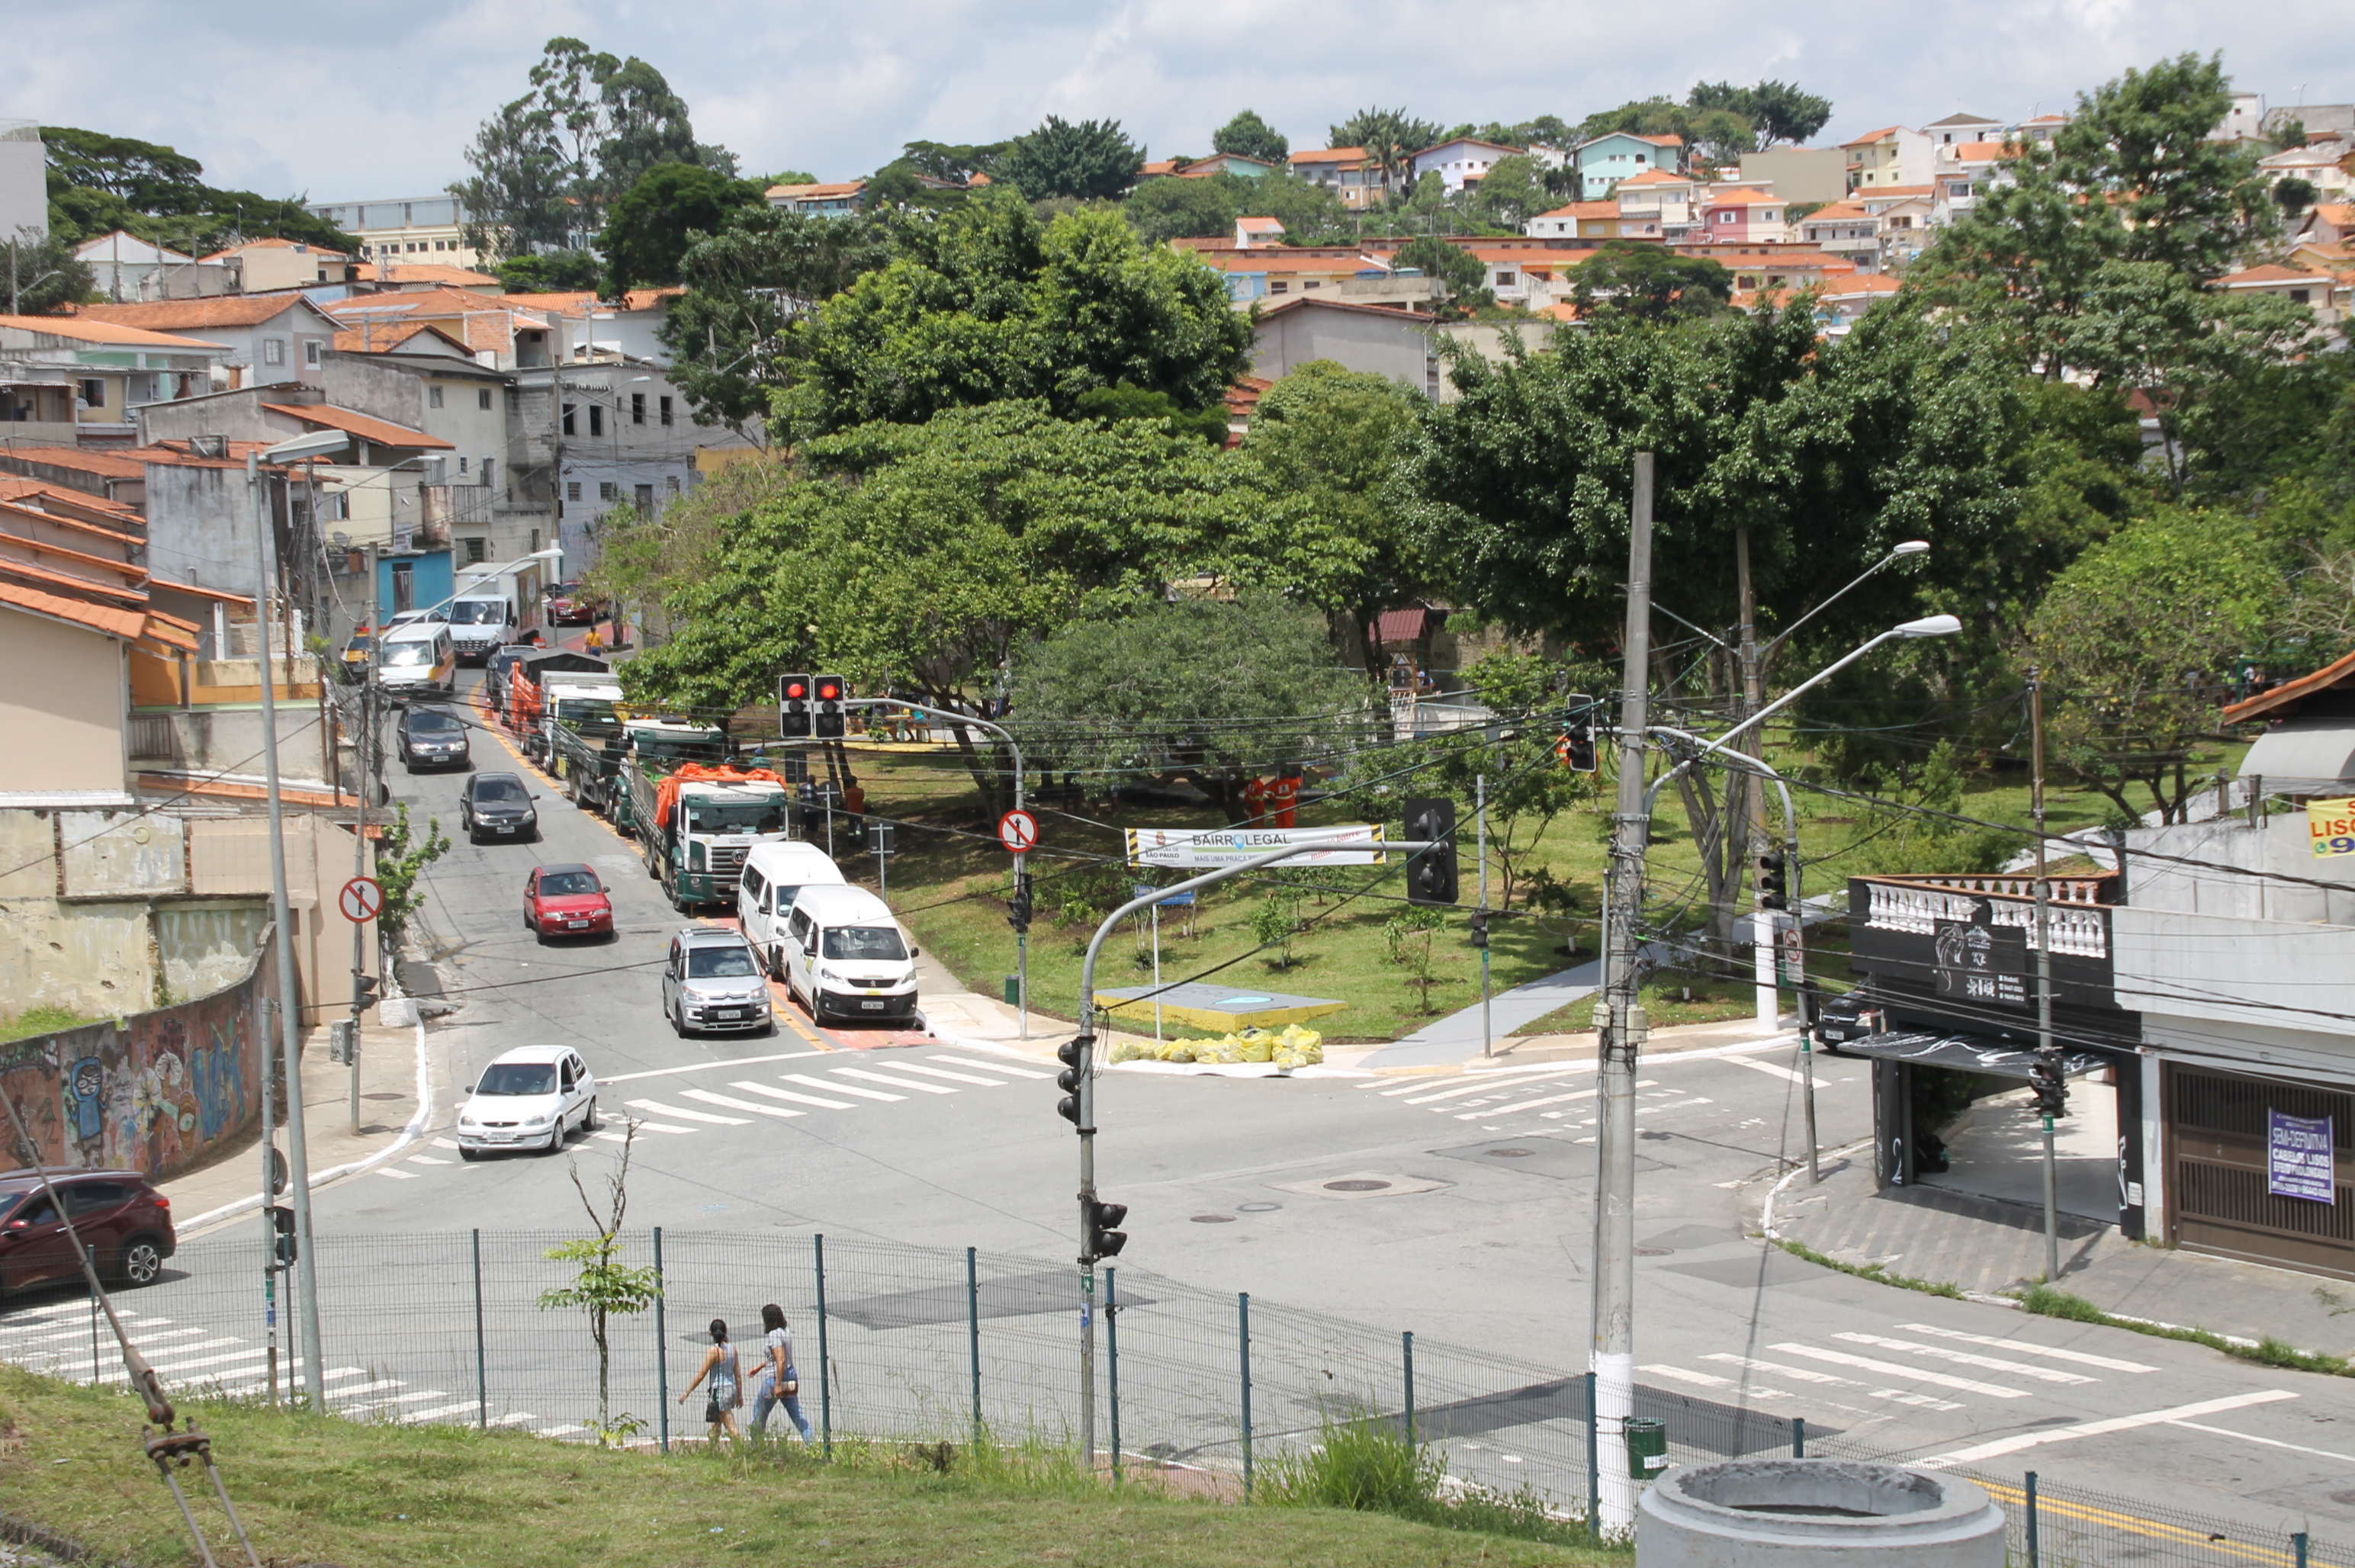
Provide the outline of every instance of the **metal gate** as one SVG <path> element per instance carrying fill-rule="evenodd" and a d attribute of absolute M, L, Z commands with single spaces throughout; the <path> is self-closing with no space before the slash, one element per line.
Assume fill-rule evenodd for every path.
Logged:
<path fill-rule="evenodd" d="M 2355 1163 L 2355 1093 L 2201 1070 L 2169 1063 L 2166 1075 L 2171 1175 L 2169 1200 L 2176 1242 L 2188 1249 L 2355 1278 L 2355 1187 L 2350 1185 L 2350 1163 Z M 2328 1203 L 2272 1194 L 2268 1174 L 2268 1112 L 2306 1118 L 2330 1118 L 2334 1168 L 2334 1201 Z"/>

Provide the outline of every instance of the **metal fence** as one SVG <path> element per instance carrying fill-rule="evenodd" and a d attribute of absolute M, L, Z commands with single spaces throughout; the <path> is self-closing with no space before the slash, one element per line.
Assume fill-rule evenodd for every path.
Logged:
<path fill-rule="evenodd" d="M 1038 1259 L 841 1237 L 654 1230 L 625 1232 L 622 1263 L 659 1266 L 663 1288 L 655 1308 L 610 1324 L 610 1409 L 645 1423 L 639 1440 L 665 1445 L 702 1438 L 703 1393 L 677 1403 L 710 1346 L 709 1319 L 725 1318 L 748 1373 L 761 1356 L 762 1306 L 781 1306 L 794 1333 L 801 1406 L 815 1440 L 1074 1441 L 1079 1428 L 1077 1272 Z M 1273 1459 L 1317 1442 L 1328 1422 L 1375 1421 L 1407 1432 L 1434 1451 L 1455 1482 L 1535 1496 L 1565 1517 L 1585 1518 L 1595 1481 L 1588 1377 L 1114 1267 L 1102 1271 L 1096 1437 L 1104 1456 L 1213 1470 L 1243 1488 Z M 571 1284 L 574 1267 L 546 1256 L 566 1233 L 462 1232 L 321 1240 L 315 1260 L 328 1404 L 351 1419 L 508 1425 L 559 1438 L 587 1436 L 598 1411 L 598 1357 L 581 1310 L 541 1308 L 542 1293 Z M 1988 1488 L 2011 1520 L 2012 1561 L 2058 1568 L 2096 1564 L 2355 1566 L 2355 1553 L 2278 1531 L 2200 1518 L 2024 1477 L 1962 1471 Z M 267 1392 L 274 1361 L 259 1235 L 213 1236 L 186 1245 L 159 1283 L 118 1298 L 143 1351 L 180 1388 L 246 1395 Z M 1672 1464 L 1765 1455 L 1903 1460 L 1912 1456 L 1825 1428 L 1678 1392 L 1638 1386 L 1635 1413 L 1663 1422 Z M 0 1320 L 0 1358 L 78 1381 L 120 1383 L 123 1371 L 79 1287 L 14 1298 Z M 277 1387 L 294 1384 L 283 1298 L 274 1304 Z M 793 1435 L 781 1412 L 772 1434 Z"/>

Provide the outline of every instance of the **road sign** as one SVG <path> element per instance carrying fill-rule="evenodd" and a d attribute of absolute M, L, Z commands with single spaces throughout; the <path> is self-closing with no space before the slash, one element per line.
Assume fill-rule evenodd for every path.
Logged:
<path fill-rule="evenodd" d="M 1134 828 L 1127 830 L 1128 860 L 1132 865 L 1165 867 L 1218 867 L 1236 865 L 1273 849 L 1295 846 L 1319 846 L 1317 852 L 1294 857 L 1290 865 L 1383 864 L 1384 828 L 1380 825 L 1347 825 L 1327 827 L 1279 829 L 1252 828 L 1212 829 Z"/>
<path fill-rule="evenodd" d="M 353 923 L 363 923 L 376 920 L 384 904 L 384 894 L 380 884 L 372 878 L 357 877 L 346 882 L 339 892 L 339 907 L 345 917 Z"/>
<path fill-rule="evenodd" d="M 1006 813 L 997 823 L 997 835 L 1003 847 L 1010 853 L 1022 854 L 1035 848 L 1039 839 L 1039 828 L 1036 817 L 1026 809 L 1018 808 Z"/>

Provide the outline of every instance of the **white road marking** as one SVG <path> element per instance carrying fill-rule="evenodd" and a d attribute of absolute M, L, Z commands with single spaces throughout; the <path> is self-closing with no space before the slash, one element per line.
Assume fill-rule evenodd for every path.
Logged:
<path fill-rule="evenodd" d="M 1892 1390 L 1876 1390 L 1864 1383 L 1816 1371 L 1748 1358 L 1729 1353 L 1712 1353 L 1701 1359 L 1731 1363 L 1814 1384 L 1863 1389 L 1871 1397 L 1950 1413 L 1966 1408 L 1960 1403 L 1939 1400 L 1932 1396 Z"/>
<path fill-rule="evenodd" d="M 2020 1434 L 1915 1461 L 1925 1467 L 1971 1464 L 2048 1445 L 2161 1424 L 2177 1424 L 2198 1417 L 2297 1398 L 2298 1394 L 2289 1390 L 2264 1390 L 2124 1416 L 2089 1422 L 2072 1426 Z"/>
<path fill-rule="evenodd" d="M 374 1174 L 387 1178 L 398 1179 L 416 1179 L 417 1173 L 405 1171 L 389 1167 L 378 1168 Z"/>
<path fill-rule="evenodd" d="M 2355 1456 L 2215 1427 L 2187 1420 L 2178 1420 L 2169 1424 L 2208 1434 L 2235 1438 L 2240 1440 L 2355 1464 Z"/>
<path fill-rule="evenodd" d="M 1654 1364 L 1638 1368 L 1644 1372 L 1712 1389 L 1738 1389 L 1743 1385 L 1733 1380 L 1668 1365 Z M 1747 1391 L 1750 1397 L 1782 1401 L 1792 1400 L 1800 1397 L 1786 1392 L 1751 1384 Z"/>
<path fill-rule="evenodd" d="M 1455 1119 L 1471 1120 L 1485 1115 L 1504 1115 L 1550 1104 L 1591 1099 L 1598 1095 L 1599 1090 L 1590 1089 L 1556 1095 L 1548 1096 L 1468 1114 L 1458 1114 Z"/>
<path fill-rule="evenodd" d="M 446 1137 L 436 1136 L 430 1140 L 432 1147 L 453 1151 L 459 1149 L 460 1146 L 454 1141 Z"/>
<path fill-rule="evenodd" d="M 856 1108 L 851 1102 L 829 1099 L 778 1089 L 751 1081 L 732 1081 L 730 1087 L 773 1099 L 833 1110 Z"/>
<path fill-rule="evenodd" d="M 989 1087 L 1006 1087 L 1006 1080 L 981 1077 L 976 1075 L 946 1071 L 939 1068 L 904 1061 L 896 1061 L 890 1064 L 894 1071 L 917 1073 L 963 1083 Z"/>
<path fill-rule="evenodd" d="M 1793 1354 L 1834 1364 L 1857 1368 L 1901 1381 L 1917 1381 L 1993 1398 L 2010 1399 L 2028 1397 L 2027 1391 L 1922 1370 L 1838 1350 L 1785 1341 L 1769 1347 L 1779 1353 Z"/>
<path fill-rule="evenodd" d="M 1898 1339 L 1867 1333 L 1842 1331 L 1833 1337 L 1844 1341 L 1912 1353 L 1961 1365 L 2012 1373 L 2047 1382 L 2073 1385 L 2089 1384 L 2099 1381 L 2084 1374 L 2065 1371 Z"/>
<path fill-rule="evenodd" d="M 779 1074 L 782 1079 L 812 1087 L 880 1102 L 899 1102 L 904 1100 L 905 1096 L 841 1083 L 801 1073 Z"/>
<path fill-rule="evenodd" d="M 719 1125 L 750 1125 L 743 1118 L 716 1115 L 648 1100 L 634 1100 L 626 1103 L 632 1107 L 690 1122 Z"/>
<path fill-rule="evenodd" d="M 951 1094 L 960 1092 L 954 1089 L 913 1079 L 896 1078 L 862 1069 L 844 1067 L 830 1070 L 834 1074 L 857 1078 L 863 1081 L 937 1094 Z"/>
<path fill-rule="evenodd" d="M 434 1409 L 402 1413 L 400 1419 L 406 1422 L 421 1422 L 434 1420 L 462 1413 L 477 1413 L 481 1407 L 476 1400 L 468 1400 L 463 1403 L 438 1407 Z"/>
<path fill-rule="evenodd" d="M 176 1360 L 168 1363 L 154 1362 L 159 1374 L 184 1380 L 187 1373 L 197 1368 L 222 1366 L 267 1359 L 267 1347 L 252 1347 L 242 1350 L 228 1352 L 214 1356 Z M 119 1381 L 119 1370 L 117 1374 L 101 1380 L 106 1381 Z"/>
<path fill-rule="evenodd" d="M 1544 1082 L 1547 1078 L 1567 1076 L 1569 1069 L 1553 1072 L 1529 1075 L 1506 1083 L 1490 1080 L 1476 1082 L 1431 1093 L 1419 1093 L 1402 1102 L 1409 1104 L 1419 1104 L 1455 1098 L 1473 1093 L 1489 1093 L 1500 1098 L 1508 1098 L 1533 1084 Z M 1406 1090 L 1385 1092 L 1389 1093 L 1407 1093 Z"/>
<path fill-rule="evenodd" d="M 433 1166 L 448 1167 L 453 1162 L 431 1156 L 418 1154 L 408 1157 L 408 1162 Z"/>
<path fill-rule="evenodd" d="M 804 1059 L 832 1053 L 819 1051 L 798 1051 L 704 1062 L 675 1068 L 647 1071 L 601 1078 L 597 1081 L 602 1084 L 612 1084 L 655 1077 L 669 1076 L 719 1068 L 761 1064 L 782 1061 Z"/>
<path fill-rule="evenodd" d="M 404 1386 L 403 1380 L 389 1379 L 379 1379 L 353 1388 L 336 1391 L 337 1397 L 367 1395 L 389 1389 L 395 1389 Z"/>
<path fill-rule="evenodd" d="M 487 1424 L 494 1425 L 505 1425 L 518 1424 L 541 1419 L 530 1413 L 516 1412 L 491 1420 Z"/>
<path fill-rule="evenodd" d="M 2147 1364 L 2043 1345 L 2020 1339 L 1980 1335 L 1923 1324 L 1909 1323 L 1898 1326 L 1908 1331 L 1985 1346 L 2019 1351 L 2122 1372 L 2147 1374 L 2161 1370 Z"/>
<path fill-rule="evenodd" d="M 953 1057 L 937 1055 L 927 1058 L 929 1061 L 950 1067 L 958 1067 L 1038 1080 L 1051 1080 L 1054 1074 L 1043 1071 L 996 1062 L 980 1062 Z"/>
<path fill-rule="evenodd" d="M 426 1390 L 366 1402 L 362 1404 L 345 1406 L 346 1414 L 359 1410 L 384 1410 L 398 1405 L 434 1399 L 446 1399 L 450 1397 L 448 1391 Z"/>
<path fill-rule="evenodd" d="M 703 1103 L 778 1118 L 796 1118 L 807 1113 L 785 1107 L 765 1105 L 698 1089 L 687 1089 L 681 1092 L 684 1097 L 692 1097 Z"/>
<path fill-rule="evenodd" d="M 1729 1058 L 1731 1063 L 1779 1078 L 1793 1083 L 1805 1083 L 1806 1075 L 1777 1063 L 1748 1057 Z"/>
<path fill-rule="evenodd" d="M 5 1348 L 10 1350 L 39 1344 L 88 1339 L 92 1326 L 87 1325 L 59 1330 L 48 1325 L 42 1325 L 48 1331 L 27 1338 L 14 1339 Z M 213 1330 L 202 1328 L 177 1329 L 167 1335 L 148 1336 L 143 1328 L 141 1335 L 142 1342 L 191 1333 L 203 1334 Z M 156 1322 L 168 1322 L 168 1319 L 160 1319 Z"/>

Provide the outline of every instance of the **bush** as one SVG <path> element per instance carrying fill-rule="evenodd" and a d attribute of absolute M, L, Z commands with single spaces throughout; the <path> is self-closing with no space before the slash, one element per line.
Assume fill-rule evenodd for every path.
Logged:
<path fill-rule="evenodd" d="M 1326 1416 L 1317 1444 L 1305 1452 L 1282 1454 L 1262 1470 L 1257 1497 L 1273 1506 L 1343 1509 L 1386 1514 L 1430 1525 L 1566 1545 L 1587 1541 L 1584 1522 L 1559 1517 L 1529 1488 L 1508 1493 L 1449 1483 L 1441 1456 L 1382 1417 L 1337 1418 Z"/>

